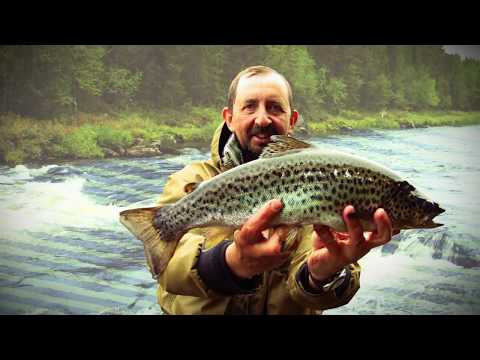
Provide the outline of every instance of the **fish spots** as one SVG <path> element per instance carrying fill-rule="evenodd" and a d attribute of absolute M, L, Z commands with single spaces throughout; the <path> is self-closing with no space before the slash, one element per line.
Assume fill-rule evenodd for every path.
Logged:
<path fill-rule="evenodd" d="M 305 180 L 309 183 L 314 183 L 316 177 L 315 176 L 313 172 L 308 172 L 305 178 Z"/>

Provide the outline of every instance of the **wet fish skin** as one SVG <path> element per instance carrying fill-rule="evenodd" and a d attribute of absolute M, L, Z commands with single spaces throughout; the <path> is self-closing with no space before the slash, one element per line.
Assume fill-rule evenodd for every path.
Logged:
<path fill-rule="evenodd" d="M 189 186 L 193 191 L 174 204 L 155 208 L 127 210 L 121 214 L 121 220 L 141 241 L 159 246 L 159 242 L 170 243 L 170 251 L 188 229 L 210 226 L 226 226 L 238 229 L 270 199 L 280 199 L 284 204 L 283 210 L 273 222 L 272 227 L 281 224 L 293 225 L 324 224 L 338 231 L 347 231 L 341 215 L 346 205 L 353 205 L 360 220 L 366 230 L 374 230 L 373 213 L 380 207 L 384 208 L 390 216 L 394 229 L 431 228 L 442 225 L 432 222 L 433 218 L 444 211 L 438 204 L 432 201 L 393 171 L 377 163 L 347 153 L 313 147 L 307 143 L 286 136 L 273 136 L 272 141 L 259 159 L 236 167 L 196 186 Z M 135 224 L 139 225 L 149 233 L 140 234 Z"/>

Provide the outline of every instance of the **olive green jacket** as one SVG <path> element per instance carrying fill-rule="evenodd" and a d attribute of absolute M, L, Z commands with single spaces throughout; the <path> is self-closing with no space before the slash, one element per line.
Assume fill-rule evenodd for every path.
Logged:
<path fill-rule="evenodd" d="M 224 296 L 208 288 L 200 277 L 196 268 L 197 261 L 201 251 L 211 248 L 226 239 L 233 239 L 233 233 L 231 229 L 216 227 L 191 230 L 182 237 L 166 269 L 158 279 L 159 285 L 157 293 L 158 301 L 163 311 L 168 314 L 318 314 L 323 310 L 333 308 L 347 304 L 359 288 L 360 267 L 357 263 L 350 265 L 351 277 L 347 288 L 339 299 L 333 290 L 319 294 L 313 294 L 305 291 L 296 279 L 296 274 L 312 250 L 312 237 L 313 227 L 309 225 L 302 228 L 298 235 L 299 245 L 283 267 L 263 273 L 263 281 L 258 290 L 251 294 Z M 228 128 L 222 124 L 215 132 L 211 146 L 211 160 L 193 163 L 170 176 L 158 201 L 158 205 L 174 203 L 186 195 L 185 185 L 207 180 L 221 173 L 220 155 L 226 140 L 230 134 Z"/>

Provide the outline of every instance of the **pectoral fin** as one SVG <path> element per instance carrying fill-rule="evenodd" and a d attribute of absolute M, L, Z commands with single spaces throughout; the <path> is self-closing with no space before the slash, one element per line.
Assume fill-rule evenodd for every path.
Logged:
<path fill-rule="evenodd" d="M 281 252 L 284 252 L 291 251 L 295 250 L 298 245 L 298 235 L 301 229 L 302 228 L 297 226 L 294 226 L 290 227 L 288 232 L 286 236 L 281 242 Z M 268 231 L 268 238 L 270 238 L 273 234 L 275 230 L 274 228 L 270 228 Z"/>
<path fill-rule="evenodd" d="M 299 227 L 292 227 L 289 231 L 285 239 L 282 243 L 282 252 L 291 251 L 295 250 L 298 245 L 298 240 L 299 242 L 298 236 L 301 228 Z"/>

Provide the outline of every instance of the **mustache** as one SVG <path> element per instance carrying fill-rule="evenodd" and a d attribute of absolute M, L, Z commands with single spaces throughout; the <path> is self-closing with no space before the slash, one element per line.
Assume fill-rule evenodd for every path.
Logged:
<path fill-rule="evenodd" d="M 267 125 L 269 126 L 263 127 L 256 125 L 255 124 L 250 133 L 251 136 L 254 136 L 260 134 L 264 134 L 270 136 L 274 135 L 278 135 L 278 133 L 275 127 L 271 124 Z"/>

